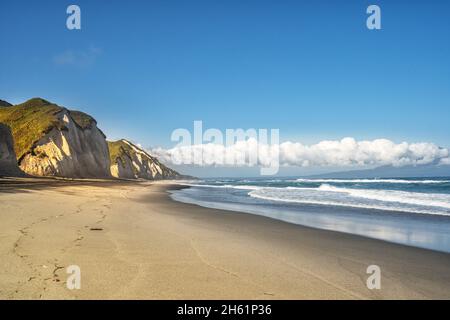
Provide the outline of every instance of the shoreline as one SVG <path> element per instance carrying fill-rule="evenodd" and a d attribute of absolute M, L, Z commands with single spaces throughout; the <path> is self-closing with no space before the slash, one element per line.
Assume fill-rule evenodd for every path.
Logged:
<path fill-rule="evenodd" d="M 450 255 L 450 252 L 428 248 L 415 246 L 391 241 L 376 238 L 353 233 L 349 232 L 339 231 L 334 230 L 310 226 L 292 222 L 285 220 L 279 219 L 266 215 L 255 213 L 225 208 L 219 208 L 211 207 L 193 202 L 187 202 L 180 200 L 176 200 L 171 197 L 170 190 L 179 190 L 192 187 L 180 185 L 180 189 L 177 185 L 169 185 L 167 189 L 169 198 L 172 201 L 195 207 L 204 208 L 216 211 L 223 211 L 229 213 L 240 215 L 251 215 L 263 218 L 264 219 L 268 219 L 275 222 L 280 222 L 299 227 L 313 230 L 322 231 L 326 231 L 335 233 L 348 235 L 371 240 L 380 241 L 383 243 L 398 245 L 410 248 L 423 250 L 446 254 Z M 409 214 L 414 215 L 420 216 L 422 214 L 406 212 Z"/>
<path fill-rule="evenodd" d="M 244 201 L 240 202 L 238 197 L 233 202 L 221 201 L 221 195 L 216 197 L 219 201 L 205 199 L 200 196 L 193 196 L 188 193 L 169 192 L 172 200 L 183 203 L 211 209 L 256 215 L 299 226 L 320 230 L 327 230 L 406 246 L 450 254 L 448 232 L 449 216 L 427 214 L 405 211 L 392 211 L 386 210 L 380 211 L 376 209 L 368 208 L 318 206 L 305 203 L 303 208 L 295 207 L 290 203 L 249 203 Z M 192 188 L 196 191 L 199 189 L 195 186 L 184 185 L 184 188 L 174 188 L 178 190 Z M 346 228 L 346 223 L 352 223 L 353 227 Z"/>
<path fill-rule="evenodd" d="M 171 198 L 168 189 L 181 187 L 170 182 L 132 183 L 118 181 L 112 183 L 66 184 L 55 187 L 42 185 L 38 188 L 23 186 L 14 190 L 0 188 L 0 235 L 0 299 L 429 299 L 450 299 L 450 254 L 396 244 L 349 234 L 311 228 L 251 214 L 209 208 L 178 202 Z M 81 290 L 70 290 L 65 287 L 66 267 L 73 264 L 80 265 L 82 275 Z M 370 290 L 366 288 L 367 267 L 373 263 L 381 267 L 381 290 Z"/>

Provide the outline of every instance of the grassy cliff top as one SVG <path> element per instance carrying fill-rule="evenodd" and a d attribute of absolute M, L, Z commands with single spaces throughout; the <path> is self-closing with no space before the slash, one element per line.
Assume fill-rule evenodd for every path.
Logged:
<path fill-rule="evenodd" d="M 125 167 L 125 162 L 124 157 L 128 157 L 131 161 L 133 152 L 135 151 L 123 140 L 118 140 L 116 141 L 107 141 L 109 150 L 110 158 L 110 162 L 111 164 L 120 163 L 122 167 Z M 137 169 L 134 167 L 132 168 L 135 174 L 137 174 Z"/>
<path fill-rule="evenodd" d="M 126 154 L 128 149 L 126 148 L 128 147 L 122 140 L 119 140 L 115 141 L 107 141 L 109 150 L 110 157 L 110 161 L 112 164 L 116 162 L 117 159 L 119 159 Z"/>
<path fill-rule="evenodd" d="M 125 167 L 124 157 L 128 157 L 131 161 L 133 154 L 137 153 L 133 148 L 137 149 L 139 152 L 149 158 L 149 160 L 159 166 L 168 174 L 175 176 L 180 175 L 176 171 L 169 168 L 164 165 L 165 164 L 160 163 L 158 159 L 148 154 L 146 151 L 130 142 L 123 139 L 115 141 L 108 141 L 109 152 L 110 154 L 110 161 L 112 165 L 119 162 Z M 137 169 L 133 167 L 135 174 Z"/>
<path fill-rule="evenodd" d="M 94 123 L 96 126 L 96 120 L 89 115 L 80 111 L 73 110 L 69 110 L 70 114 L 72 118 L 75 122 L 79 126 L 83 129 L 90 128 Z"/>
<path fill-rule="evenodd" d="M 33 98 L 21 104 L 0 108 L 0 122 L 5 123 L 10 127 L 14 138 L 15 151 L 18 159 L 22 158 L 26 153 L 30 151 L 34 144 L 42 138 L 43 136 L 54 128 L 64 129 L 64 124 L 58 119 L 57 114 L 65 109 L 64 108 L 40 98 Z M 83 129 L 87 128 L 96 123 L 94 119 L 87 114 L 77 111 L 69 111 L 71 116 L 77 125 Z"/>
<path fill-rule="evenodd" d="M 115 162 L 115 159 L 119 158 L 125 155 L 129 156 L 131 158 L 132 155 L 139 152 L 142 154 L 145 154 L 145 156 L 154 161 L 157 159 L 155 158 L 146 152 L 146 151 L 125 139 L 120 139 L 122 140 L 112 141 L 108 141 L 107 140 L 110 153 L 110 157 L 111 163 Z M 135 150 L 137 148 L 138 152 Z"/>

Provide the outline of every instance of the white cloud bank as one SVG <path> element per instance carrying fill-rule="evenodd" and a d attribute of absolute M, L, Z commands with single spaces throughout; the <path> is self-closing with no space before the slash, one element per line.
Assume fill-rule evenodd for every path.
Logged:
<path fill-rule="evenodd" d="M 156 148 L 149 151 L 166 162 L 173 164 L 195 164 L 203 166 L 222 166 L 231 164 L 225 159 L 245 159 L 245 161 L 233 162 L 233 166 L 251 166 L 255 165 L 268 166 L 273 163 L 275 155 L 280 166 L 321 167 L 331 166 L 336 167 L 367 166 L 375 166 L 390 165 L 398 167 L 408 165 L 443 164 L 450 164 L 450 154 L 449 150 L 428 142 L 416 143 L 395 143 L 386 139 L 379 139 L 368 141 L 357 141 L 353 138 L 345 138 L 341 140 L 329 141 L 322 141 L 313 145 L 306 145 L 296 142 L 284 142 L 278 145 L 270 145 L 258 143 L 255 139 L 251 138 L 244 141 L 239 141 L 232 145 L 226 146 L 211 143 L 191 146 L 180 146 L 169 149 Z M 193 163 L 193 154 L 198 154 L 202 154 L 202 163 Z M 256 161 L 248 161 L 257 157 Z"/>

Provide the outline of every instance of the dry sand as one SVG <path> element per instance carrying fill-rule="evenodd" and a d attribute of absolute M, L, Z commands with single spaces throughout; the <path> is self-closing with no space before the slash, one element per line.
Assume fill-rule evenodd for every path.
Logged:
<path fill-rule="evenodd" d="M 204 208 L 172 201 L 166 192 L 170 185 L 157 183 L 60 182 L 45 180 L 18 183 L 0 184 L 0 299 L 335 299 L 450 298 L 450 254 L 418 249 L 350 235 L 298 226 L 258 216 Z M 380 290 L 369 290 L 366 286 L 366 267 L 372 264 L 380 266 L 382 274 Z M 66 286 L 68 265 L 78 265 L 81 269 L 81 289 L 69 290 Z"/>

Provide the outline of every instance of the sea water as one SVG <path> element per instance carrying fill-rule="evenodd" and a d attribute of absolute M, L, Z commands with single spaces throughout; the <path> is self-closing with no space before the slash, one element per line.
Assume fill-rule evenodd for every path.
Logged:
<path fill-rule="evenodd" d="M 323 179 L 289 178 L 268 179 L 256 178 L 242 178 L 234 179 L 228 178 L 198 180 L 179 182 L 190 187 L 172 192 L 173 200 L 214 208 L 237 211 L 265 216 L 295 224 L 353 234 L 413 246 L 446 252 L 450 252 L 450 178 L 432 178 L 351 179 Z"/>

